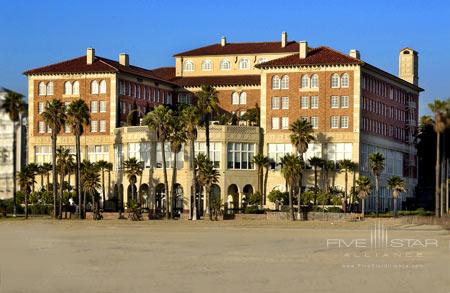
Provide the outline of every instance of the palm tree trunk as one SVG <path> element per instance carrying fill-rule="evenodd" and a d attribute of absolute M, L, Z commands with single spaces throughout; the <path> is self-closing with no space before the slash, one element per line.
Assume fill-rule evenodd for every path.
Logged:
<path fill-rule="evenodd" d="M 29 191 L 25 192 L 25 219 L 28 219 L 28 199 L 29 195 L 28 192 Z"/>
<path fill-rule="evenodd" d="M 105 195 L 105 186 L 104 173 L 104 169 L 102 169 L 102 175 L 101 173 L 102 179 L 102 208 L 104 208 L 106 196 Z"/>
<path fill-rule="evenodd" d="M 16 147 L 17 141 L 17 128 L 15 122 L 13 122 L 13 143 L 12 147 L 13 157 L 13 203 L 13 216 L 15 217 L 17 214 L 16 192 L 16 185 L 17 161 Z"/>
<path fill-rule="evenodd" d="M 48 171 L 46 175 L 47 179 L 47 189 L 46 187 L 47 191 L 49 191 L 50 181 L 50 174 Z"/>
<path fill-rule="evenodd" d="M 204 218 L 206 219 L 208 216 L 211 221 L 212 221 L 212 217 L 210 201 L 211 189 L 209 184 L 205 186 L 205 198 L 207 202 L 207 204 L 206 213 Z"/>
<path fill-rule="evenodd" d="M 210 159 L 210 137 L 209 120 L 209 114 L 206 114 L 205 117 L 205 128 L 206 144 L 206 148 L 207 158 Z"/>
<path fill-rule="evenodd" d="M 78 125 L 77 129 L 76 138 L 76 193 L 78 197 L 78 206 L 79 204 L 78 213 L 78 218 L 83 219 L 85 216 L 85 214 L 82 214 L 81 208 L 82 204 L 85 207 L 85 202 L 82 202 L 81 191 L 81 185 L 80 187 L 81 181 L 81 156 L 80 135 L 80 130 Z M 84 195 L 84 198 L 86 198 L 86 195 Z M 85 208 L 84 209 L 85 212 Z"/>
<path fill-rule="evenodd" d="M 440 183 L 440 134 L 437 130 L 436 153 L 435 176 L 435 215 L 436 217 L 440 217 Z"/>
<path fill-rule="evenodd" d="M 170 203 L 170 197 L 168 185 L 167 168 L 165 153 L 165 142 L 162 140 L 161 142 L 160 140 L 162 152 L 163 169 L 164 179 L 165 190 L 166 202 L 166 218 L 169 219 L 170 219 L 170 213 L 169 209 Z"/>
<path fill-rule="evenodd" d="M 111 189 L 110 191 L 111 185 L 111 172 L 112 171 L 108 170 L 108 199 L 112 198 L 111 197 L 111 192 L 110 194 Z"/>
<path fill-rule="evenodd" d="M 40 180 L 41 184 L 40 183 L 41 187 L 41 191 L 44 187 L 44 174 L 40 174 L 40 178 L 41 176 Z"/>
<path fill-rule="evenodd" d="M 176 157 L 177 153 L 174 152 L 173 155 L 173 164 L 172 177 L 171 190 L 172 200 L 170 204 L 171 208 L 170 211 L 172 212 L 174 204 L 174 203 L 176 196 L 176 191 L 175 187 L 176 181 L 177 168 L 177 164 Z M 173 213 L 172 213 L 172 217 L 173 217 Z"/>
<path fill-rule="evenodd" d="M 54 133 L 53 134 L 54 130 L 52 130 L 52 165 L 53 185 L 53 189 L 52 187 L 53 193 L 53 210 L 54 208 L 53 215 L 53 216 L 56 220 L 57 214 L 56 206 L 57 196 L 57 182 L 56 163 L 56 151 L 57 145 L 56 147 L 57 142 L 57 138 L 56 133 Z"/>
<path fill-rule="evenodd" d="M 395 218 L 396 216 L 397 218 L 397 199 L 398 198 L 394 197 L 394 214 L 393 212 Z"/>
<path fill-rule="evenodd" d="M 189 215 L 191 212 L 191 208 L 192 202 L 193 200 L 192 215 L 192 220 L 197 220 L 196 196 L 196 174 L 194 162 L 195 149 L 194 148 L 194 139 L 191 139 L 190 142 L 190 159 L 189 157 L 191 172 L 192 172 L 191 185 L 191 195 L 189 201 Z"/>
<path fill-rule="evenodd" d="M 447 185 L 446 183 L 447 179 L 446 166 L 446 137 L 445 133 L 444 133 L 442 141 L 443 145 L 442 154 L 441 171 L 442 169 L 441 175 L 441 179 L 440 186 L 441 184 L 440 197 L 440 217 L 443 217 L 445 214 L 445 210 L 446 200 L 445 196 L 446 194 L 445 190 Z"/>
<path fill-rule="evenodd" d="M 59 213 L 58 218 L 61 219 L 62 219 L 62 203 L 63 193 L 64 175 L 64 171 L 63 173 L 61 169 L 60 178 L 60 187 L 59 204 L 59 209 L 58 207 Z"/>
<path fill-rule="evenodd" d="M 267 192 L 267 185 L 268 177 L 269 167 L 267 167 L 266 166 L 265 171 L 263 190 L 263 194 L 261 208 L 266 204 Z"/>
<path fill-rule="evenodd" d="M 289 202 L 290 212 L 291 220 L 294 221 L 295 219 L 293 205 L 293 184 L 290 185 L 289 194 Z"/>
<path fill-rule="evenodd" d="M 361 211 L 362 217 L 364 217 L 365 213 L 365 198 L 362 198 L 361 201 L 361 208 L 362 206 Z"/>
<path fill-rule="evenodd" d="M 83 198 L 83 203 L 82 208 L 83 206 L 82 217 L 84 219 L 86 219 L 86 206 L 87 194 L 86 190 L 84 190 L 83 195 L 84 195 Z"/>
<path fill-rule="evenodd" d="M 379 203 L 380 203 L 379 185 L 379 176 L 377 176 L 379 175 L 375 176 L 376 193 L 376 217 L 379 217 L 379 213 L 380 207 Z"/>
<path fill-rule="evenodd" d="M 347 205 L 348 189 L 348 172 L 349 171 L 345 170 L 345 192 L 344 197 L 343 210 L 345 214 L 347 211 Z"/>

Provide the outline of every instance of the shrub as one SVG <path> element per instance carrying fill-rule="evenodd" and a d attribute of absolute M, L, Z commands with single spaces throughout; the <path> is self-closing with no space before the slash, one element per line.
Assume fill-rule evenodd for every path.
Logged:
<path fill-rule="evenodd" d="M 339 207 L 329 207 L 327 210 L 327 212 L 332 213 L 341 213 L 344 211 Z"/>
<path fill-rule="evenodd" d="M 248 203 L 251 205 L 260 205 L 262 200 L 262 196 L 260 192 L 255 192 L 249 196 Z"/>
<path fill-rule="evenodd" d="M 265 212 L 265 210 L 257 208 L 259 207 L 257 206 L 249 206 L 245 208 L 244 213 L 249 214 L 264 214 Z"/>

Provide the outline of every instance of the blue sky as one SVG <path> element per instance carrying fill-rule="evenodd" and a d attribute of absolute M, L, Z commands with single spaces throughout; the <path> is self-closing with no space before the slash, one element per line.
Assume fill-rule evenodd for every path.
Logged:
<path fill-rule="evenodd" d="M 287 31 L 290 40 L 307 40 L 311 46 L 327 45 L 344 52 L 354 48 L 361 50 L 361 59 L 397 75 L 399 49 L 408 46 L 419 51 L 419 84 L 426 90 L 421 96 L 421 114 L 427 113 L 426 104 L 436 97 L 446 98 L 450 96 L 449 84 L 450 52 L 450 3 L 446 1 L 258 1 L 178 1 L 119 1 L 115 0 L 103 1 L 29 1 L 21 0 L 7 1 L 3 0 L 0 27 L 0 85 L 26 94 L 26 79 L 21 73 L 28 69 L 83 55 L 87 47 L 94 47 L 98 55 L 115 59 L 121 51 L 130 53 L 130 62 L 136 65 L 149 68 L 174 65 L 172 54 L 219 41 L 223 34 L 229 42 L 279 40 L 281 31 Z"/>

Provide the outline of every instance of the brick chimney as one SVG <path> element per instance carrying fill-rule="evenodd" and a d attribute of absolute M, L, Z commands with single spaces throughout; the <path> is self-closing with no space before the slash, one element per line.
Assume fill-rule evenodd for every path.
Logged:
<path fill-rule="evenodd" d="M 282 48 L 286 47 L 287 43 L 287 32 L 283 31 L 281 34 L 281 47 L 284 47 Z"/>
<path fill-rule="evenodd" d="M 349 56 L 357 59 L 360 59 L 360 53 L 359 51 L 355 49 L 351 49 L 349 52 Z"/>
<path fill-rule="evenodd" d="M 93 64 L 95 57 L 95 49 L 93 48 L 87 48 L 86 53 L 86 61 L 88 65 L 89 65 Z"/>
<path fill-rule="evenodd" d="M 299 58 L 301 59 L 305 59 L 307 55 L 307 51 L 308 45 L 307 41 L 300 41 L 299 44 Z"/>
<path fill-rule="evenodd" d="M 119 56 L 119 64 L 125 66 L 129 66 L 129 55 L 125 53 L 120 53 Z"/>
<path fill-rule="evenodd" d="M 224 36 L 222 36 L 221 41 L 221 45 L 223 48 L 226 44 L 226 37 Z"/>

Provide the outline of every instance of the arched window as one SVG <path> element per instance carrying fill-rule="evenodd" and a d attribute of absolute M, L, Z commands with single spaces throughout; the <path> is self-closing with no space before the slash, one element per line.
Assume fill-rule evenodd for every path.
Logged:
<path fill-rule="evenodd" d="M 289 87 L 289 77 L 286 75 L 284 75 L 281 79 L 281 89 L 288 89 Z"/>
<path fill-rule="evenodd" d="M 54 91 L 54 87 L 53 82 L 49 82 L 47 85 L 47 89 L 46 92 L 47 90 L 47 95 L 53 95 Z"/>
<path fill-rule="evenodd" d="M 237 92 L 233 92 L 232 95 L 232 104 L 234 105 L 238 105 L 239 103 L 239 94 Z"/>
<path fill-rule="evenodd" d="M 339 88 L 339 79 L 340 79 L 339 75 L 335 73 L 335 75 L 334 73 L 331 77 L 331 87 L 334 88 Z"/>
<path fill-rule="evenodd" d="M 272 77 L 272 89 L 280 89 L 280 77 L 276 75 Z"/>
<path fill-rule="evenodd" d="M 46 94 L 46 84 L 43 82 L 39 82 L 39 86 L 38 86 L 39 88 L 38 93 L 39 91 L 39 96 L 45 96 Z"/>
<path fill-rule="evenodd" d="M 101 80 L 100 83 L 100 93 L 102 94 L 106 94 L 106 82 L 105 80 Z"/>
<path fill-rule="evenodd" d="M 220 69 L 223 70 L 230 70 L 231 68 L 231 64 L 229 60 L 225 59 L 223 59 L 222 61 L 221 59 L 220 65 Z"/>
<path fill-rule="evenodd" d="M 311 78 L 311 88 L 318 88 L 319 86 L 319 79 L 317 74 L 313 74 Z"/>
<path fill-rule="evenodd" d="M 303 75 L 301 78 L 301 88 L 309 88 L 309 84 L 310 80 L 308 75 L 304 74 L 306 75 Z"/>
<path fill-rule="evenodd" d="M 241 104 L 245 104 L 243 105 L 247 104 L 247 96 L 246 92 L 241 92 L 239 99 L 239 103 Z"/>
<path fill-rule="evenodd" d="M 91 82 L 91 94 L 98 94 L 99 88 L 98 82 L 95 80 Z"/>
<path fill-rule="evenodd" d="M 136 97 L 136 92 L 137 92 L 136 88 L 136 84 L 133 84 L 132 91 L 132 96 L 135 97 Z"/>
<path fill-rule="evenodd" d="M 64 94 L 67 95 L 72 95 L 72 83 L 68 81 L 67 80 L 64 84 Z"/>
<path fill-rule="evenodd" d="M 341 77 L 341 87 L 347 88 L 348 86 L 349 88 L 349 75 L 346 73 L 344 73 Z"/>
<path fill-rule="evenodd" d="M 184 70 L 187 71 L 194 71 L 195 67 L 194 68 L 194 63 L 192 61 L 188 60 L 184 62 Z"/>
<path fill-rule="evenodd" d="M 210 60 L 203 60 L 201 66 L 202 71 L 211 71 L 212 69 L 212 61 Z"/>
<path fill-rule="evenodd" d="M 250 64 L 248 59 L 246 58 L 244 58 L 239 61 L 239 69 L 244 70 L 250 69 Z"/>
<path fill-rule="evenodd" d="M 76 80 L 73 84 L 72 93 L 75 95 L 79 95 L 79 82 L 77 81 Z"/>

